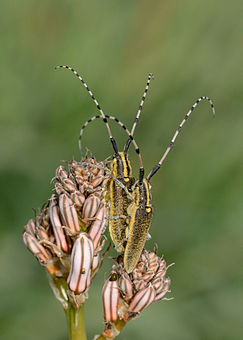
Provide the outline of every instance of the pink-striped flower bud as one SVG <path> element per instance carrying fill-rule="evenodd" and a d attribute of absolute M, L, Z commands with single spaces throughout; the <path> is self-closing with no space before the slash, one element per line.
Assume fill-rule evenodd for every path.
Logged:
<path fill-rule="evenodd" d="M 147 286 L 147 282 L 142 279 L 137 279 L 139 280 L 133 280 L 133 283 L 135 287 L 136 291 L 138 291 L 146 287 Z"/>
<path fill-rule="evenodd" d="M 41 264 L 45 265 L 47 262 L 51 257 L 49 253 L 40 243 L 37 239 L 26 231 L 23 234 L 23 239 L 24 243 L 26 246 L 34 255 L 38 259 Z"/>
<path fill-rule="evenodd" d="M 164 277 L 166 274 L 167 269 L 166 265 L 166 261 L 163 259 L 162 259 L 159 264 L 159 267 L 156 273 L 156 278 L 159 277 Z"/>
<path fill-rule="evenodd" d="M 128 308 L 128 312 L 138 313 L 142 311 L 143 309 L 147 307 L 154 301 L 155 295 L 155 291 L 152 285 L 150 284 L 149 286 L 143 289 L 136 294 L 133 298 Z"/>
<path fill-rule="evenodd" d="M 71 193 L 77 190 L 77 186 L 76 185 L 70 178 L 67 178 L 62 181 L 63 187 L 64 187 L 66 191 Z"/>
<path fill-rule="evenodd" d="M 103 300 L 104 318 L 106 322 L 114 322 L 117 320 L 118 316 L 118 308 L 119 292 L 118 281 L 118 277 L 116 272 L 112 272 L 109 277 L 104 284 L 103 289 Z"/>
<path fill-rule="evenodd" d="M 47 230 L 39 224 L 38 217 L 36 219 L 36 235 L 39 240 L 45 240 L 49 241 L 51 235 L 48 234 L 48 230 Z"/>
<path fill-rule="evenodd" d="M 57 195 L 61 195 L 61 194 L 65 193 L 65 189 L 64 188 L 61 184 L 62 183 L 56 182 L 55 185 L 55 190 L 57 194 Z"/>
<path fill-rule="evenodd" d="M 68 175 L 64 167 L 62 165 L 60 166 L 56 169 L 56 178 L 62 182 L 64 179 L 68 178 Z"/>
<path fill-rule="evenodd" d="M 147 257 L 148 264 L 149 270 L 150 272 L 154 272 L 154 274 L 157 270 L 159 266 L 159 264 L 158 257 L 155 252 L 152 252 L 148 253 L 146 257 Z"/>
<path fill-rule="evenodd" d="M 92 267 L 91 265 L 92 272 L 97 271 L 95 270 L 99 267 L 100 263 L 100 253 L 96 253 L 98 254 L 94 254 L 92 262 Z"/>
<path fill-rule="evenodd" d="M 107 222 L 106 217 L 106 209 L 104 205 L 102 205 L 100 209 L 98 211 L 96 215 L 95 220 L 92 224 L 88 233 L 93 242 L 94 246 L 94 248 L 95 250 L 98 246 L 100 242 L 102 235 L 104 234 Z"/>
<path fill-rule="evenodd" d="M 159 277 L 157 278 L 156 278 L 152 280 L 153 286 L 155 289 L 157 295 L 162 289 L 164 284 L 163 280 L 164 279 Z"/>
<path fill-rule="evenodd" d="M 154 301 L 158 301 L 162 299 L 163 299 L 163 298 L 169 290 L 170 285 L 171 281 L 169 277 L 168 277 L 164 280 L 163 285 L 161 291 L 158 290 L 156 297 L 155 297 Z"/>
<path fill-rule="evenodd" d="M 120 277 L 119 282 L 119 286 L 121 293 L 123 297 L 126 302 L 129 302 L 133 296 L 133 286 L 128 274 L 126 273 L 125 273 Z"/>
<path fill-rule="evenodd" d="M 92 182 L 92 184 L 93 188 L 97 188 L 102 182 L 104 178 L 103 175 L 99 175 L 101 176 L 97 176 Z"/>
<path fill-rule="evenodd" d="M 79 191 L 82 193 L 84 193 L 85 189 L 84 184 L 84 180 L 82 176 L 78 175 L 76 175 L 75 179 L 79 187 Z"/>
<path fill-rule="evenodd" d="M 70 230 L 73 234 L 76 232 L 80 231 L 79 219 L 78 218 L 77 212 L 72 201 L 66 194 L 63 194 L 59 196 L 59 206 L 61 215 L 63 220 L 65 224 Z"/>
<path fill-rule="evenodd" d="M 50 219 L 54 233 L 56 241 L 57 247 L 65 252 L 69 251 L 68 250 L 68 245 L 66 239 L 66 238 L 59 216 L 59 211 L 55 197 L 55 195 L 52 195 L 50 202 L 49 209 L 49 213 Z"/>
<path fill-rule="evenodd" d="M 124 268 L 123 256 L 119 255 L 113 268 L 111 273 L 115 273 L 118 278 L 119 297 L 118 306 L 118 319 L 127 322 L 138 316 L 138 314 L 150 305 L 151 303 L 162 299 L 169 290 L 170 283 L 170 279 L 164 277 L 167 269 L 165 261 L 158 257 L 155 252 L 151 252 L 144 249 L 137 265 L 131 273 L 127 274 Z M 111 297 L 102 302 L 107 306 L 105 310 L 109 310 L 109 302 L 111 306 Z M 111 296 L 111 283 L 106 282 L 108 293 L 107 292 L 108 297 Z M 106 326 L 103 335 L 107 336 L 107 334 L 114 334 L 114 332 L 109 332 Z M 110 326 L 114 328 L 116 324 L 113 320 Z M 111 318 L 107 317 L 109 321 Z"/>
<path fill-rule="evenodd" d="M 33 219 L 30 219 L 25 227 L 25 232 L 32 235 L 34 238 L 35 236 L 35 224 Z"/>
<path fill-rule="evenodd" d="M 71 266 L 69 275 L 67 281 L 70 289 L 77 294 L 83 293 L 90 285 L 91 268 L 93 259 L 94 251 L 93 244 L 89 237 L 86 233 L 81 233 L 77 238 L 74 243 L 71 255 Z"/>
<path fill-rule="evenodd" d="M 71 198 L 77 210 L 81 210 L 83 205 L 85 201 L 85 196 L 78 191 L 76 191 L 71 194 Z"/>
<path fill-rule="evenodd" d="M 86 200 L 84 204 L 82 214 L 82 218 L 86 220 L 86 219 L 90 219 L 94 217 L 96 214 L 100 204 L 100 198 L 99 198 L 95 195 L 91 194 Z"/>

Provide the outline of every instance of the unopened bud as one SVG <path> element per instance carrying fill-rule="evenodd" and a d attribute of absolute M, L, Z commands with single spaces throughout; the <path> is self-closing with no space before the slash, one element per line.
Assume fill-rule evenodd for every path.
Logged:
<path fill-rule="evenodd" d="M 80 231 L 80 227 L 78 217 L 77 212 L 72 201 L 66 194 L 63 194 L 59 196 L 59 202 L 60 212 L 64 221 L 66 225 L 74 235 L 75 231 L 76 232 Z"/>
<path fill-rule="evenodd" d="M 105 231 L 106 226 L 107 222 L 106 218 L 106 211 L 105 206 L 103 206 L 98 210 L 95 221 L 92 224 L 89 231 L 89 235 L 93 241 L 94 247 L 95 250 L 98 246 L 102 236 Z"/>
<path fill-rule="evenodd" d="M 93 244 L 89 237 L 86 233 L 81 233 L 77 238 L 74 243 L 71 255 L 71 266 L 69 275 L 67 281 L 71 290 L 76 293 L 79 294 L 85 291 L 89 287 L 90 283 L 91 268 L 94 252 Z"/>
<path fill-rule="evenodd" d="M 56 241 L 57 246 L 66 253 L 68 251 L 68 247 L 66 239 L 62 225 L 59 217 L 57 204 L 56 201 L 55 196 L 54 194 L 51 198 L 51 200 L 49 208 L 49 212 L 50 218 L 54 233 Z"/>
<path fill-rule="evenodd" d="M 133 295 L 133 286 L 131 281 L 129 277 L 125 272 L 120 279 L 119 282 L 119 286 L 122 293 L 123 297 L 124 298 L 126 302 L 130 301 Z"/>
<path fill-rule="evenodd" d="M 104 314 L 104 318 L 106 322 L 114 322 L 117 320 L 118 316 L 118 303 L 119 295 L 118 278 L 116 273 L 112 272 L 110 275 L 109 279 L 107 279 L 103 287 L 103 302 Z"/>
<path fill-rule="evenodd" d="M 137 313 L 142 311 L 145 308 L 152 303 L 155 297 L 155 291 L 152 285 L 149 285 L 149 286 L 143 289 L 136 294 L 132 300 L 128 308 L 128 311 Z"/>
<path fill-rule="evenodd" d="M 24 243 L 29 250 L 36 256 L 41 264 L 46 264 L 47 262 L 50 258 L 50 256 L 48 252 L 38 241 L 35 237 L 25 231 L 23 234 L 23 239 Z"/>
<path fill-rule="evenodd" d="M 95 195 L 90 195 L 86 200 L 83 207 L 82 218 L 84 219 L 88 219 L 93 218 L 96 214 L 100 204 L 100 199 Z"/>
<path fill-rule="evenodd" d="M 71 198 L 75 206 L 78 210 L 82 210 L 81 209 L 85 201 L 85 196 L 78 191 L 76 191 L 71 194 Z"/>
<path fill-rule="evenodd" d="M 93 256 L 92 265 L 92 271 L 94 271 L 99 267 L 100 263 L 100 253 L 98 253 Z"/>
<path fill-rule="evenodd" d="M 56 170 L 56 178 L 62 182 L 64 179 L 68 178 L 68 175 L 64 167 L 63 166 L 59 166 Z"/>
<path fill-rule="evenodd" d="M 162 299 L 165 296 L 169 289 L 171 281 L 169 277 L 167 277 L 164 281 L 164 283 L 162 287 L 161 292 L 157 293 L 156 297 L 155 297 L 154 301 L 158 301 Z"/>

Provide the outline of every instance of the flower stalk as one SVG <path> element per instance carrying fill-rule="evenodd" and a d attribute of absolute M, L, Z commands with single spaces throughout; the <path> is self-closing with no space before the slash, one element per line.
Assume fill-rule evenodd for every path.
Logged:
<path fill-rule="evenodd" d="M 68 330 L 69 340 L 87 340 L 85 329 L 84 316 L 84 304 L 80 305 L 79 309 L 75 309 L 70 303 L 69 306 L 67 310 L 65 310 L 68 328 Z"/>

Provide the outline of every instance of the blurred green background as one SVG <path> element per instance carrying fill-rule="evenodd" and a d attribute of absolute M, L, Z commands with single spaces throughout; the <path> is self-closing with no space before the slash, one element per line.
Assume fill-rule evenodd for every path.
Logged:
<path fill-rule="evenodd" d="M 156 76 L 152 82 L 139 125 L 135 134 L 142 153 L 147 174 L 160 158 L 179 123 L 195 100 L 202 95 L 209 95 L 215 101 L 216 119 L 212 118 L 209 103 L 202 102 L 187 123 L 162 168 L 151 182 L 155 211 L 151 229 L 152 239 L 146 243 L 151 250 L 155 242 L 159 245 L 159 255 L 164 254 L 168 263 L 177 263 L 169 270 L 173 301 L 154 303 L 136 320 L 129 323 L 118 339 L 165 339 L 169 340 L 226 339 L 242 339 L 243 292 L 242 287 L 243 236 L 242 183 L 243 119 L 240 94 L 243 85 L 240 76 L 242 58 L 241 1 L 212 1 L 106 0 L 78 1 L 48 0 L 36 1 L 32 0 L 12 1 L 2 0 L 0 15 L 1 49 L 0 58 L 1 65 L 0 118 L 1 239 L 0 260 L 1 270 L 0 339 L 63 340 L 67 338 L 64 312 L 49 288 L 44 270 L 22 244 L 22 233 L 24 225 L 33 214 L 32 208 L 39 208 L 50 195 L 52 178 L 61 160 L 80 159 L 77 142 L 81 124 L 97 112 L 86 91 L 72 74 L 65 70 L 54 71 L 54 65 L 69 64 L 81 73 L 97 97 L 106 114 L 115 114 L 130 128 L 135 117 L 149 71 Z M 86 320 L 89 339 L 102 330 L 101 286 L 113 260 L 107 258 L 104 266 L 90 290 L 90 297 L 86 304 Z M 113 153 L 102 121 L 97 121 L 85 131 L 84 144 L 101 160 Z M 124 132 L 112 124 L 112 128 L 121 148 L 126 140 Z M 135 171 L 138 167 L 136 155 L 131 147 L 130 157 Z"/>

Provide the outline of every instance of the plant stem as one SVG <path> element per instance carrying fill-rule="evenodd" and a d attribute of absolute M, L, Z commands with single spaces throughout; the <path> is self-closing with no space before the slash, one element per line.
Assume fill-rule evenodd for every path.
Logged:
<path fill-rule="evenodd" d="M 111 324 L 114 326 L 112 328 L 108 330 L 104 330 L 104 332 L 94 339 L 99 340 L 106 340 L 113 339 L 117 336 L 118 336 L 120 332 L 126 324 L 127 323 L 123 320 L 118 319 L 116 322 L 116 323 Z"/>
<path fill-rule="evenodd" d="M 85 331 L 84 316 L 84 308 L 83 303 L 78 310 L 76 309 L 71 305 L 69 305 L 68 309 L 65 311 L 66 313 L 68 328 L 69 340 L 87 340 Z"/>

